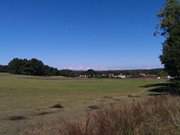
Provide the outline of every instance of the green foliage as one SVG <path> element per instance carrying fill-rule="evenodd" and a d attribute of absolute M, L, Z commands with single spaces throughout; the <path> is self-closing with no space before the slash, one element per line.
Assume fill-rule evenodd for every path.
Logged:
<path fill-rule="evenodd" d="M 13 59 L 13 60 L 9 62 L 8 67 L 8 71 L 11 73 L 16 74 L 33 75 L 58 75 L 59 70 L 45 65 L 44 64 L 43 62 L 37 59 L 34 59 L 34 58 L 30 60 L 24 59 L 20 59 L 17 58 Z"/>
<path fill-rule="evenodd" d="M 62 70 L 60 70 L 59 73 L 61 76 L 71 77 L 75 77 L 78 76 L 74 71 L 66 69 Z"/>
<path fill-rule="evenodd" d="M 90 69 L 85 72 L 85 73 L 88 77 L 93 78 L 91 77 L 96 77 L 97 74 L 96 71 L 92 70 L 94 69 Z"/>
<path fill-rule="evenodd" d="M 165 77 L 168 76 L 167 71 L 166 73 L 163 69 L 162 71 L 160 71 L 158 75 L 161 77 Z"/>
<path fill-rule="evenodd" d="M 176 78 L 179 78 L 180 76 L 180 37 L 180 2 L 177 0 L 168 0 L 166 1 L 166 5 L 163 9 L 159 15 L 159 16 L 161 20 L 161 24 L 162 33 L 161 33 L 166 39 L 163 46 L 163 53 L 160 57 L 162 64 L 164 64 L 165 68 L 165 69 L 169 74 L 170 75 Z"/>
<path fill-rule="evenodd" d="M 0 65 L 0 72 L 8 72 L 8 66 L 4 65 Z"/>
<path fill-rule="evenodd" d="M 108 78 L 109 76 L 109 74 L 119 75 L 120 74 L 128 75 L 132 77 L 139 77 L 139 74 L 144 73 L 144 74 L 153 75 L 159 75 L 162 70 L 163 69 L 159 69 L 141 70 L 118 70 L 100 71 L 96 71 L 92 69 L 90 69 L 86 71 L 78 71 L 66 69 L 60 70 L 57 69 L 44 64 L 43 62 L 39 60 L 34 58 L 30 60 L 26 59 L 24 59 L 14 58 L 13 60 L 9 62 L 8 66 L 1 66 L 0 64 L 0 72 L 7 72 L 15 74 L 32 75 L 37 75 L 42 76 L 40 75 L 51 76 L 58 76 L 73 77 L 77 77 L 81 75 L 86 75 L 86 77 L 91 78 Z"/>

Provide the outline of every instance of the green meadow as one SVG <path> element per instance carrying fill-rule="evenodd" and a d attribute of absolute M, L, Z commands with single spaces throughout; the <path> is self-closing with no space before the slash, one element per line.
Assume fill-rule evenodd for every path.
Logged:
<path fill-rule="evenodd" d="M 57 117 L 60 119 L 76 118 L 83 115 L 88 111 L 88 107 L 103 104 L 114 102 L 118 100 L 127 100 L 133 97 L 145 97 L 148 93 L 147 89 L 142 87 L 149 84 L 153 84 L 163 82 L 163 80 L 143 79 L 126 79 L 122 80 L 116 79 L 82 79 L 76 78 L 54 77 L 44 77 L 24 76 L 5 74 L 0 73 L 0 135 L 10 135 L 13 133 L 17 133 L 33 124 L 50 122 L 57 119 Z M 61 105 L 56 108 L 56 107 L 53 108 L 54 105 Z"/>

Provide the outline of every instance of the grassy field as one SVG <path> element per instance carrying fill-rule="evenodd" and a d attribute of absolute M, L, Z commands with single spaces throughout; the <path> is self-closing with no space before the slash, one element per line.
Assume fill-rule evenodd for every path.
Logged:
<path fill-rule="evenodd" d="M 118 80 L 108 79 L 88 79 L 84 80 L 80 79 L 71 79 L 60 77 L 41 77 L 21 76 L 5 74 L 0 74 L 0 135 L 9 135 L 16 134 L 27 127 L 37 123 L 44 123 L 57 120 L 57 119 L 67 119 L 76 118 L 84 114 L 88 110 L 88 106 L 102 104 L 106 103 L 115 102 L 115 100 L 127 99 L 130 95 L 143 96 L 147 95 L 147 89 L 143 88 L 142 86 L 150 84 L 162 82 L 164 80 L 155 80 L 133 79 Z M 61 104 L 64 108 L 51 108 L 52 106 L 57 104 Z"/>

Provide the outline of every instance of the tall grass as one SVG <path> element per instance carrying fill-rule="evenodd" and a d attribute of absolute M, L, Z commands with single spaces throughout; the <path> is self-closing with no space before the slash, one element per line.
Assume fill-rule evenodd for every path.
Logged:
<path fill-rule="evenodd" d="M 100 110 L 90 114 L 85 121 L 70 123 L 66 124 L 60 131 L 59 135 L 180 135 L 180 98 L 174 97 L 164 96 L 162 97 L 150 98 L 145 101 L 141 102 L 132 102 L 134 103 L 119 106 L 115 105 L 112 105 L 106 109 Z"/>
<path fill-rule="evenodd" d="M 172 96 L 161 96 L 159 97 L 152 97 L 144 100 L 134 101 L 130 103 L 118 105 L 117 104 L 108 106 L 103 109 L 94 111 L 94 110 L 90 113 L 88 115 L 85 120 L 81 120 L 74 122 L 66 122 L 65 124 L 58 126 L 54 133 L 54 128 L 48 127 L 50 132 L 43 132 L 40 130 L 34 130 L 27 135 L 52 135 L 50 134 L 57 135 L 180 135 L 180 98 Z M 51 131 L 52 128 L 52 133 Z"/>

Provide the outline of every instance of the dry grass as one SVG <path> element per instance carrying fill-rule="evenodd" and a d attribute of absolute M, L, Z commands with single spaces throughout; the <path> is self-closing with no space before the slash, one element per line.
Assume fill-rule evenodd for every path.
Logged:
<path fill-rule="evenodd" d="M 176 135 L 180 134 L 179 130 L 180 128 L 180 97 L 175 97 L 163 96 L 161 97 L 156 97 L 150 98 L 145 101 L 141 102 L 134 102 L 130 104 L 118 106 L 116 105 L 112 105 L 105 109 L 89 114 L 86 121 L 65 124 L 65 126 L 60 130 L 59 135 Z"/>
<path fill-rule="evenodd" d="M 158 97 L 151 97 L 143 101 L 134 101 L 130 103 L 118 105 L 110 105 L 103 109 L 95 110 L 89 113 L 86 119 L 87 120 L 83 120 L 74 122 L 67 122 L 56 127 L 48 127 L 49 132 L 45 132 L 40 129 L 36 129 L 31 132 L 26 133 L 26 135 L 51 135 L 49 134 L 58 135 L 180 135 L 180 98 L 172 96 L 160 96 Z"/>

